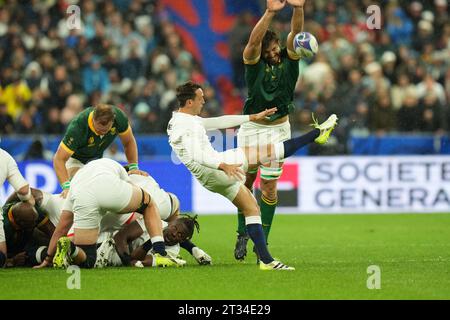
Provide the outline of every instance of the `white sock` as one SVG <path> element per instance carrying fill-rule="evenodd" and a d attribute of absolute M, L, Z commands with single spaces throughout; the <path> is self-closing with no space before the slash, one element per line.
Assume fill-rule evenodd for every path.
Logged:
<path fill-rule="evenodd" d="M 262 224 L 261 216 L 257 215 L 259 216 L 253 216 L 245 217 L 245 221 L 246 225 L 253 224 Z"/>

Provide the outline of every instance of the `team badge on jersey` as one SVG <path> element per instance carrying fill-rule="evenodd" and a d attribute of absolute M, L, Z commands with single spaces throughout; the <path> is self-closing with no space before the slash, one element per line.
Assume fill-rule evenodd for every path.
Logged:
<path fill-rule="evenodd" d="M 94 137 L 91 136 L 88 140 L 88 146 L 93 146 L 94 144 Z"/>
<path fill-rule="evenodd" d="M 110 129 L 110 133 L 113 135 L 117 134 L 116 133 L 116 129 L 117 128 L 113 127 Z"/>

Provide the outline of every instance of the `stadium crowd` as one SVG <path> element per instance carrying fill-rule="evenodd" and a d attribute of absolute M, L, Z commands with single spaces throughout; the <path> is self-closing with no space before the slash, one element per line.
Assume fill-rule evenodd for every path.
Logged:
<path fill-rule="evenodd" d="M 61 135 L 72 118 L 86 107 L 103 101 L 118 106 L 128 114 L 136 134 L 164 133 L 172 111 L 176 106 L 175 87 L 189 79 L 204 85 L 206 106 L 203 116 L 221 115 L 225 111 L 237 114 L 241 112 L 246 90 L 243 76 L 242 51 L 257 18 L 249 13 L 240 14 L 229 36 L 229 46 L 240 50 L 231 50 L 230 60 L 233 66 L 235 91 L 240 93 L 242 103 L 233 109 L 223 105 L 215 88 L 209 84 L 200 64 L 183 46 L 182 39 L 157 0 L 72 1 L 68 0 L 24 1 L 0 0 L 0 117 L 0 134 L 26 134 L 37 133 Z M 442 134 L 450 128 L 450 24 L 447 0 L 435 0 L 424 3 L 417 1 L 380 1 L 381 13 L 381 29 L 369 30 L 366 23 L 370 15 L 365 10 L 377 1 L 360 0 L 318 0 L 305 3 L 305 30 L 315 35 L 319 42 L 319 52 L 313 60 L 301 61 L 301 78 L 296 89 L 295 102 L 297 109 L 291 116 L 293 131 L 308 131 L 312 111 L 322 120 L 332 113 L 340 115 L 340 125 L 335 132 L 343 153 L 349 135 L 388 134 L 394 132 L 405 132 Z M 68 31 L 66 10 L 69 4 L 78 4 L 81 10 L 82 28 Z M 289 12 L 287 8 L 286 14 L 280 13 L 272 28 L 285 37 L 289 31 Z"/>

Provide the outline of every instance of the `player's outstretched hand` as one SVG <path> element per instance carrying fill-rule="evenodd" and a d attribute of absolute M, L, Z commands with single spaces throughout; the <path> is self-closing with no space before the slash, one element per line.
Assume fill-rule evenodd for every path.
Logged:
<path fill-rule="evenodd" d="M 237 180 L 242 180 L 245 176 L 245 172 L 241 169 L 242 164 L 229 164 L 221 163 L 218 168 L 220 170 L 224 171 L 229 177 L 234 178 Z"/>
<path fill-rule="evenodd" d="M 250 115 L 250 121 L 256 121 L 264 119 L 269 116 L 273 115 L 277 110 L 277 108 L 275 107 L 273 108 L 267 109 L 259 113 Z"/>
<path fill-rule="evenodd" d="M 287 0 L 287 3 L 291 5 L 292 6 L 296 7 L 303 6 L 305 2 L 305 0 Z"/>
<path fill-rule="evenodd" d="M 48 267 L 52 267 L 53 265 L 52 261 L 50 261 L 50 260 L 46 258 L 40 265 L 32 267 L 34 268 L 32 269 L 39 269 Z"/>
<path fill-rule="evenodd" d="M 212 259 L 206 252 L 201 249 L 197 247 L 194 247 L 192 250 L 192 254 L 196 260 L 200 265 L 211 265 L 212 263 Z"/>
<path fill-rule="evenodd" d="M 267 9 L 272 12 L 281 11 L 279 10 L 283 9 L 286 4 L 286 0 L 267 0 Z"/>
<path fill-rule="evenodd" d="M 150 175 L 146 172 L 138 169 L 136 169 L 128 171 L 129 176 L 130 175 L 133 174 L 145 176 L 149 176 Z"/>

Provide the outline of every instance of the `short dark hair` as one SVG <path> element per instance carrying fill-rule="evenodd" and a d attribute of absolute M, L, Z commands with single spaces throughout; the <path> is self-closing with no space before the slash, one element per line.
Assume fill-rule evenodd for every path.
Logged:
<path fill-rule="evenodd" d="M 262 42 L 262 46 L 261 51 L 263 52 L 267 49 L 271 42 L 276 41 L 278 42 L 280 40 L 278 34 L 271 30 L 267 30 L 263 38 Z"/>
<path fill-rule="evenodd" d="M 193 235 L 195 229 L 197 229 L 198 234 L 200 228 L 199 223 L 197 220 L 198 215 L 190 216 L 192 215 L 183 214 L 179 216 L 180 217 L 176 220 L 180 223 L 183 223 L 187 228 L 189 233 L 188 234 L 188 238 L 186 239 L 191 239 Z"/>
<path fill-rule="evenodd" d="M 112 122 L 115 118 L 115 114 L 113 106 L 108 104 L 99 104 L 94 107 L 94 112 L 93 117 L 96 121 L 97 120 L 101 118 L 110 122 Z"/>
<path fill-rule="evenodd" d="M 196 95 L 196 90 L 201 89 L 203 88 L 198 84 L 191 81 L 189 81 L 177 87 L 176 92 L 176 97 L 179 104 L 179 106 L 184 106 L 189 99 L 194 99 Z"/>

